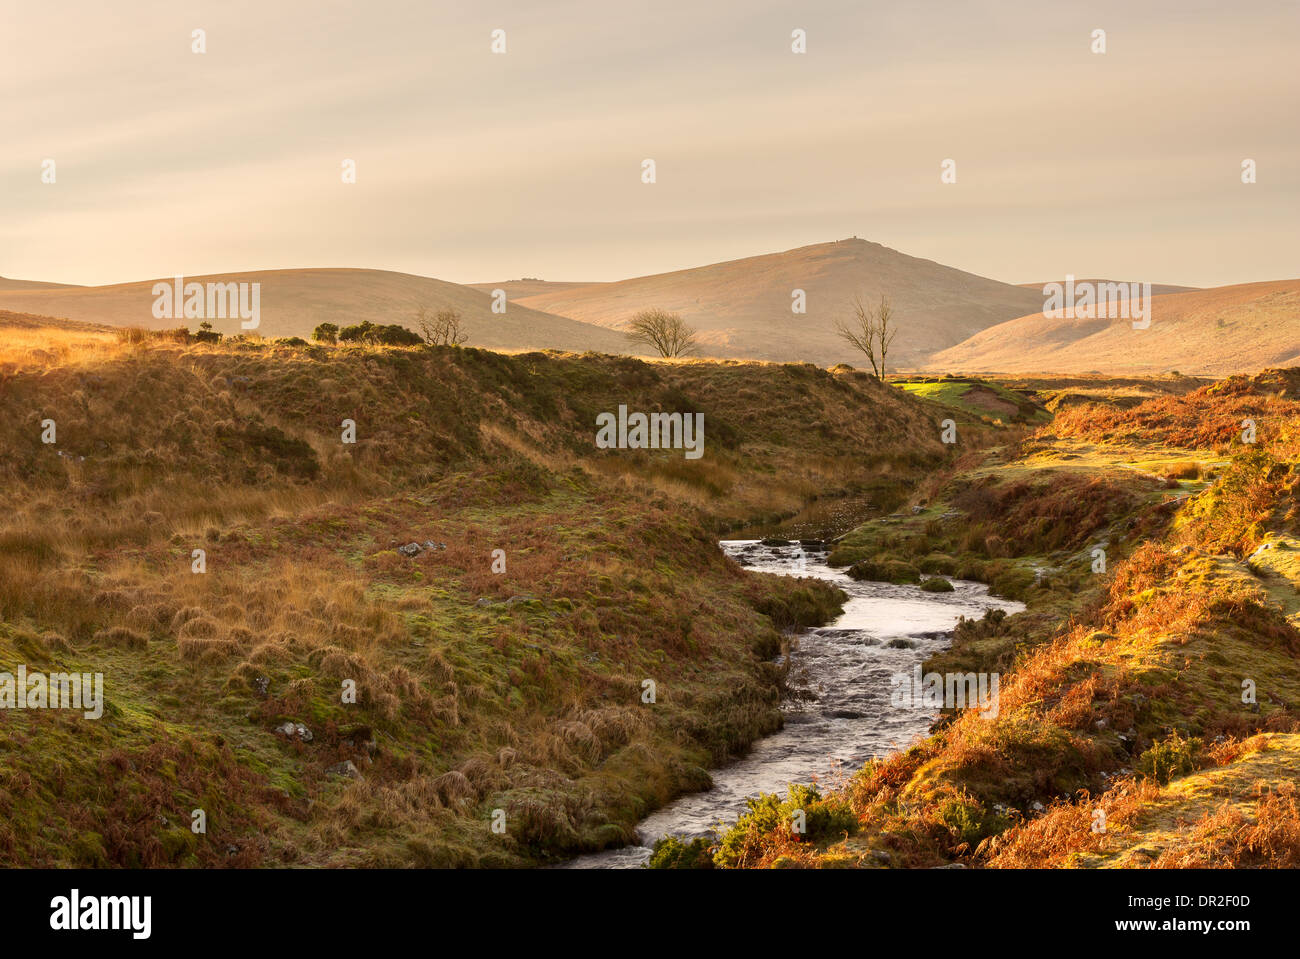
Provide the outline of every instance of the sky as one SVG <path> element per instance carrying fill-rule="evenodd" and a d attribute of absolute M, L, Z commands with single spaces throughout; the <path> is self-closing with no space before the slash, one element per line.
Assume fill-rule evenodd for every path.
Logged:
<path fill-rule="evenodd" d="M 1079 276 L 1205 286 L 1300 276 L 1300 1 L 1075 2 L 1020 0 L 653 2 L 409 2 L 46 0 L 7 8 L 0 29 L 0 276 L 88 284 L 261 269 L 342 266 L 400 270 L 463 283 L 512 279 L 609 280 L 674 270 L 854 236 L 1009 283 Z M 1257 183 L 1241 183 L 1242 160 L 1255 160 Z M 793 30 L 806 30 L 806 54 L 791 52 Z M 506 53 L 492 53 L 492 30 L 505 30 Z M 655 160 L 656 183 L 642 183 L 642 160 Z M 957 182 L 941 183 L 941 163 L 953 159 Z M 342 162 L 356 161 L 356 183 L 342 183 Z M 206 31 L 206 53 L 192 53 L 194 29 Z M 1106 53 L 1091 52 L 1095 29 L 1105 30 Z M 54 159 L 55 183 L 41 182 L 44 160 Z"/>

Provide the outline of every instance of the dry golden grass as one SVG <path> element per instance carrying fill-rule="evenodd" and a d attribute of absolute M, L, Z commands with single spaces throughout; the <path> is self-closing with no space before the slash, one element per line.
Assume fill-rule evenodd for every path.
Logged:
<path fill-rule="evenodd" d="M 1131 319 L 1076 319 L 1069 310 L 1063 319 L 1034 313 L 987 328 L 959 344 L 929 357 L 928 368 L 944 371 L 996 371 L 1002 373 L 1082 373 L 1098 370 L 1111 376 L 1163 374 L 1174 369 L 1185 374 L 1223 376 L 1297 362 L 1300 357 L 1300 330 L 1295 321 L 1300 314 L 1300 279 L 1244 284 L 1160 296 L 1151 300 L 1151 327 L 1134 331 Z"/>
<path fill-rule="evenodd" d="M 8 753 L 37 787 L 23 792 L 0 782 L 0 861 L 31 864 L 512 865 L 623 840 L 647 809 L 705 781 L 703 769 L 778 725 L 777 630 L 757 608 L 809 609 L 783 602 L 794 583 L 745 575 L 720 555 L 705 527 L 713 517 L 763 504 L 799 505 L 790 492 L 843 461 L 826 453 L 843 441 L 859 452 L 852 468 L 865 475 L 872 455 L 892 462 L 926 423 L 905 398 L 815 371 L 460 351 L 298 348 L 255 341 L 214 347 L 126 337 L 7 370 L 0 477 L 0 662 L 78 666 L 106 673 L 112 721 L 77 738 L 37 715 L 5 728 L 31 745 Z M 690 475 L 662 454 L 614 466 L 593 445 L 592 415 L 623 400 L 652 409 L 707 402 L 712 461 Z M 196 844 L 149 830 L 198 804 L 222 814 L 208 842 Z M 64 804 L 84 804 L 100 785 L 91 756 L 112 750 L 111 800 L 65 829 Z M 706 490 L 749 473 L 747 462 L 793 463 L 809 459 L 787 484 L 778 468 L 729 497 Z M 730 394 L 744 380 L 798 397 L 763 414 Z M 142 777 L 150 783 L 139 830 L 113 832 L 130 805 L 129 782 Z M 825 403 L 846 418 L 842 437 L 796 428 Z M 356 449 L 341 449 L 337 425 L 346 414 L 362 423 Z M 644 676 L 661 682 L 654 710 L 639 701 Z M 823 617 L 835 606 L 831 589 L 807 587 Z M 395 548 L 413 540 L 447 545 L 407 558 Z M 937 450 L 933 440 L 898 466 L 900 477 Z M 40 419 L 58 421 L 57 446 L 38 443 Z M 345 759 L 358 765 L 361 782 L 325 773 Z M 507 836 L 488 830 L 491 809 L 508 810 Z M 177 757 L 147 747 L 159 739 L 186 744 Z M 279 732 L 287 721 L 310 729 L 311 741 Z M 204 763 L 229 777 L 229 791 L 206 778 Z M 508 572 L 492 572 L 492 551 L 507 550 Z M 192 573 L 193 550 L 205 550 L 206 573 Z M 356 684 L 356 705 L 343 703 L 344 681 Z M 56 801 L 45 788 L 56 778 L 66 782 Z M 893 445 L 880 426 L 899 426 Z"/>

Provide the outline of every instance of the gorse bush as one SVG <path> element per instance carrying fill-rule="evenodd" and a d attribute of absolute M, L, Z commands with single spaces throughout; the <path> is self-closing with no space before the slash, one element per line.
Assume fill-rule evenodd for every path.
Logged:
<path fill-rule="evenodd" d="M 421 336 L 406 328 L 397 324 L 377 325 L 368 320 L 356 325 L 345 326 L 338 331 L 337 337 L 340 342 L 395 346 L 418 346 L 424 342 Z"/>
<path fill-rule="evenodd" d="M 857 831 L 858 819 L 845 799 L 835 796 L 824 798 L 815 785 L 791 785 L 784 800 L 776 794 L 766 794 L 747 800 L 747 812 L 721 837 L 714 855 L 715 865 L 732 868 L 756 865 L 777 855 L 782 847 L 789 843 L 816 843 L 830 839 L 841 839 Z M 796 831 L 797 824 L 805 827 L 802 833 Z"/>
<path fill-rule="evenodd" d="M 1204 745 L 1203 741 L 1198 737 L 1182 738 L 1176 734 L 1172 737 L 1154 744 L 1139 757 L 1136 766 L 1137 770 L 1162 785 L 1168 783 L 1171 778 L 1193 772 L 1201 767 Z"/>
<path fill-rule="evenodd" d="M 685 841 L 670 835 L 657 840 L 647 863 L 647 869 L 713 869 L 712 841 L 706 837 L 699 837 Z"/>

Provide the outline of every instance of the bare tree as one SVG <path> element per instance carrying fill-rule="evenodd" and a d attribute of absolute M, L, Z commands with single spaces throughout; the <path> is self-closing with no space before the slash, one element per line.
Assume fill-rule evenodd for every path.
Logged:
<path fill-rule="evenodd" d="M 428 344 L 437 345 L 460 346 L 467 338 L 467 334 L 462 325 L 462 318 L 457 311 L 449 309 L 438 310 L 435 314 L 426 304 L 418 307 L 416 315 L 416 325 L 423 340 Z"/>
<path fill-rule="evenodd" d="M 870 362 L 875 376 L 881 380 L 885 380 L 887 355 L 897 332 L 892 319 L 892 306 L 888 298 L 882 294 L 878 308 L 864 307 L 860 297 L 855 297 L 853 303 L 854 319 L 850 321 L 836 320 L 835 324 L 838 335 L 851 345 L 865 354 Z"/>
<path fill-rule="evenodd" d="M 680 315 L 658 308 L 639 311 L 628 323 L 627 332 L 628 337 L 652 347 L 663 357 L 679 357 L 695 351 L 697 347 L 696 331 L 685 324 Z"/>

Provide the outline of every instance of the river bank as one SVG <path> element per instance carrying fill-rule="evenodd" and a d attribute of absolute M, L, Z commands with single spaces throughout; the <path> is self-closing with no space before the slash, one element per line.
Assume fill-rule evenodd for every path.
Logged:
<path fill-rule="evenodd" d="M 580 857 L 566 864 L 567 868 L 637 868 L 647 861 L 655 841 L 669 834 L 688 839 L 707 835 L 733 823 L 746 810 L 746 800 L 766 792 L 782 792 L 792 783 L 835 785 L 874 757 L 887 756 L 924 736 L 938 714 L 932 709 L 901 709 L 891 705 L 891 675 L 907 673 L 950 644 L 952 629 L 961 618 L 978 619 L 990 608 L 1013 613 L 1025 609 L 1019 602 L 989 596 L 986 585 L 954 579 L 952 593 L 931 593 L 914 586 L 855 580 L 826 564 L 826 549 L 798 545 L 768 545 L 756 540 L 723 540 L 719 545 L 724 553 L 750 570 L 788 576 L 807 576 L 831 582 L 848 594 L 843 613 L 829 625 L 802 630 L 792 650 L 783 728 L 757 742 L 744 758 L 712 772 L 712 788 L 677 799 L 640 821 L 637 844 Z"/>

